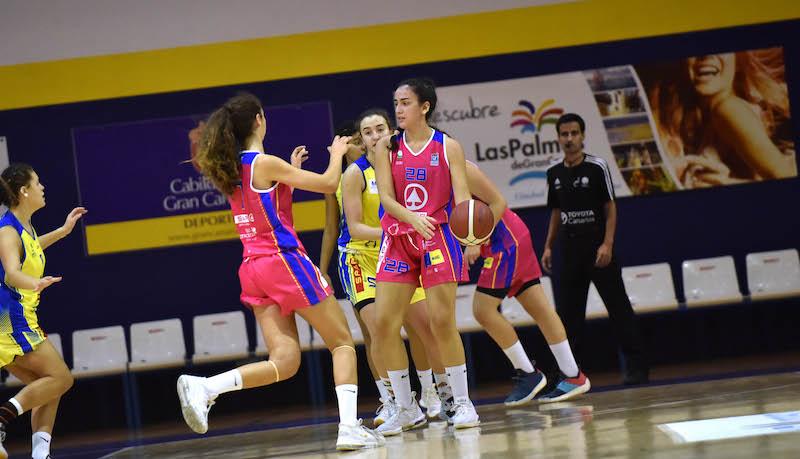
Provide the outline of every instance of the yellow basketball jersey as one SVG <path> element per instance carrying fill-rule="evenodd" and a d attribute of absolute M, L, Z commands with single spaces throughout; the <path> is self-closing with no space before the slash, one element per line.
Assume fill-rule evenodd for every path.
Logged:
<path fill-rule="evenodd" d="M 365 185 L 361 195 L 362 211 L 362 222 L 371 227 L 380 228 L 380 215 L 382 212 L 377 186 L 374 169 L 365 156 L 362 156 L 353 163 L 362 171 Z M 362 251 L 379 251 L 379 241 L 360 240 L 352 238 L 350 234 L 345 215 L 342 198 L 341 180 L 336 195 L 340 211 L 340 233 L 338 241 L 338 245 L 341 251 L 349 251 L 353 252 Z"/>
<path fill-rule="evenodd" d="M 15 332 L 24 333 L 38 327 L 38 320 L 36 316 L 36 310 L 39 304 L 40 293 L 30 290 L 14 288 L 5 284 L 5 271 L 0 267 L 0 319 L 0 333 L 10 333 Z M 22 242 L 23 252 L 20 261 L 20 268 L 23 273 L 38 279 L 43 276 L 45 264 L 45 256 L 34 229 L 30 234 L 9 210 L 0 220 L 0 227 L 9 226 L 15 228 Z"/>

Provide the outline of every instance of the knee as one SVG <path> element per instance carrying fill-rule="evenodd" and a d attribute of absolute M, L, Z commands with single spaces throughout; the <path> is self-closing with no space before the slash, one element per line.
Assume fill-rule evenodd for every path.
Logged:
<path fill-rule="evenodd" d="M 59 384 L 61 394 L 63 394 L 73 387 L 74 383 L 74 378 L 72 374 L 68 371 L 61 372 L 56 378 Z"/>
<path fill-rule="evenodd" d="M 455 314 L 450 310 L 446 310 L 446 308 L 434 308 L 430 313 L 430 328 L 434 335 L 440 335 L 449 331 L 455 328 Z"/>
<path fill-rule="evenodd" d="M 492 315 L 499 313 L 497 310 L 490 307 L 487 307 L 476 302 L 473 306 L 473 313 L 476 320 L 482 325 L 488 322 Z"/>
<path fill-rule="evenodd" d="M 376 318 L 375 322 L 376 334 L 375 339 L 378 340 L 395 334 L 399 335 L 400 329 L 402 325 L 402 317 L 396 317 L 392 314 L 379 314 Z"/>
<path fill-rule="evenodd" d="M 299 369 L 301 361 L 301 353 L 299 348 L 295 347 L 290 348 L 284 347 L 270 354 L 270 359 L 275 365 L 279 375 L 279 380 L 283 380 L 288 379 L 295 375 Z"/>

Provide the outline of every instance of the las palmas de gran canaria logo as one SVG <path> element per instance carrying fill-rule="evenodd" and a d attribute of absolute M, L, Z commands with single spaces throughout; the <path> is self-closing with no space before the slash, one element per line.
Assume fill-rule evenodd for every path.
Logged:
<path fill-rule="evenodd" d="M 520 128 L 520 133 L 524 134 L 529 133 L 533 136 L 532 142 L 525 144 L 522 150 L 525 156 L 543 155 L 561 153 L 557 140 L 543 140 L 539 137 L 544 127 L 548 125 L 555 125 L 558 119 L 564 112 L 563 108 L 555 106 L 555 99 L 546 99 L 537 107 L 528 100 L 519 100 L 517 109 L 512 112 L 511 128 Z M 515 176 L 510 180 L 509 185 L 513 185 L 523 180 L 536 179 L 546 179 L 546 172 L 537 167 L 538 170 L 528 171 Z"/>

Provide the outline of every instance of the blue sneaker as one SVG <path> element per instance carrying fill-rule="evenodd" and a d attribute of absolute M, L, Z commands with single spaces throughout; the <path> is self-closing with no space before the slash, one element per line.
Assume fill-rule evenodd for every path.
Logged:
<path fill-rule="evenodd" d="M 547 380 L 545 376 L 541 371 L 535 370 L 531 373 L 527 373 L 517 368 L 516 375 L 512 378 L 514 381 L 514 386 L 511 393 L 503 403 L 508 407 L 519 406 L 529 402 L 546 386 Z"/>
<path fill-rule="evenodd" d="M 578 395 L 588 392 L 591 387 L 590 381 L 581 370 L 576 377 L 568 378 L 562 372 L 554 389 L 548 393 L 541 396 L 538 400 L 543 403 L 558 402 L 570 399 Z"/>

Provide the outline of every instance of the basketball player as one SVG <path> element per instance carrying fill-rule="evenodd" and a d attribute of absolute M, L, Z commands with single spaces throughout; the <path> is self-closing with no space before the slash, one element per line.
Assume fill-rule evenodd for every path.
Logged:
<path fill-rule="evenodd" d="M 266 132 L 266 122 L 260 101 L 252 94 L 239 94 L 211 114 L 206 124 L 196 160 L 199 167 L 228 198 L 244 249 L 244 259 L 239 270 L 242 291 L 241 301 L 253 310 L 270 352 L 269 360 L 246 365 L 209 378 L 181 375 L 178 380 L 177 388 L 185 421 L 198 434 L 208 430 L 208 413 L 216 398 L 224 392 L 268 385 L 292 377 L 300 365 L 300 350 L 294 314 L 299 314 L 318 332 L 331 352 L 340 417 L 337 450 L 349 450 L 380 446 L 384 444 L 382 436 L 362 426 L 356 416 L 357 392 L 356 353 L 346 320 L 327 283 L 310 260 L 292 225 L 292 188 L 298 188 L 322 193 L 334 191 L 340 178 L 342 157 L 347 150 L 348 137 L 336 137 L 329 148 L 330 164 L 322 175 L 294 167 L 277 157 L 264 153 L 263 142 Z"/>
<path fill-rule="evenodd" d="M 517 214 L 507 208 L 506 200 L 487 176 L 473 163 L 468 161 L 466 165 L 467 177 L 470 193 L 490 206 L 493 214 L 502 216 L 488 240 L 480 246 L 468 246 L 465 250 L 465 257 L 471 266 L 480 256 L 484 259 L 473 302 L 473 312 L 476 319 L 503 351 L 516 371 L 512 392 L 504 402 L 506 406 L 519 406 L 532 400 L 545 386 L 547 382 L 545 375 L 536 369 L 523 348 L 513 327 L 498 310 L 504 297 L 516 297 L 525 310 L 534 318 L 548 343 L 563 376 L 556 385 L 558 392 L 549 394 L 541 401 L 559 401 L 566 400 L 589 390 L 590 382 L 579 369 L 572 354 L 563 324 L 554 309 L 550 306 L 540 283 L 541 271 L 532 243 L 529 230 Z"/>
<path fill-rule="evenodd" d="M 44 250 L 54 243 L 70 234 L 76 223 L 87 211 L 81 207 L 74 208 L 67 216 L 64 225 L 39 237 L 31 224 L 32 215 L 45 206 L 44 187 L 30 165 L 14 162 L 3 171 L 0 180 L 0 203 L 10 208 L 0 219 L 0 261 L 2 265 L 0 288 L 0 365 L 21 380 L 26 386 L 13 397 L 0 406 L 0 459 L 9 457 L 2 445 L 7 425 L 27 410 L 31 410 L 32 444 L 32 458 L 37 459 L 49 458 L 52 432 L 60 398 L 73 385 L 73 378 L 63 359 L 47 338 L 39 326 L 36 312 L 42 291 L 54 283 L 61 281 L 61 277 L 43 276 L 45 264 Z"/>
<path fill-rule="evenodd" d="M 412 396 L 408 376 L 408 362 L 399 332 L 414 291 L 421 283 L 427 298 L 430 321 L 454 400 L 452 422 L 457 429 L 478 426 L 479 418 L 468 395 L 467 378 L 463 345 L 455 321 L 456 286 L 461 277 L 462 261 L 461 249 L 448 227 L 448 217 L 452 199 L 456 204 L 470 198 L 465 175 L 465 162 L 462 147 L 456 142 L 427 124 L 436 106 L 437 97 L 433 83 L 422 79 L 409 79 L 399 84 L 394 94 L 395 115 L 401 132 L 377 142 L 375 170 L 380 197 L 385 213 L 382 218 L 383 237 L 378 265 L 376 297 L 377 333 L 373 338 L 377 353 L 383 357 L 397 402 L 397 412 L 376 430 L 389 436 L 425 424 L 425 416 Z"/>
<path fill-rule="evenodd" d="M 339 254 L 339 276 L 345 291 L 366 328 L 365 336 L 372 336 L 376 333 L 375 297 L 375 279 L 378 260 L 379 244 L 382 234 L 380 223 L 381 208 L 373 165 L 375 160 L 375 148 L 380 139 L 392 133 L 388 113 L 381 109 L 371 109 L 362 113 L 355 122 L 367 153 L 355 161 L 345 172 L 336 195 L 341 212 L 340 235 L 338 240 Z M 429 418 L 437 417 L 441 409 L 441 403 L 434 385 L 431 367 L 428 362 L 432 362 L 438 384 L 446 380 L 430 326 L 423 289 L 417 288 L 411 300 L 411 305 L 404 323 L 411 347 L 412 355 L 422 387 L 420 403 L 425 408 Z M 373 367 L 381 380 L 375 379 L 380 391 L 382 404 L 375 419 L 376 426 L 386 421 L 395 410 L 390 382 L 381 357 L 369 343 L 368 348 Z"/>

